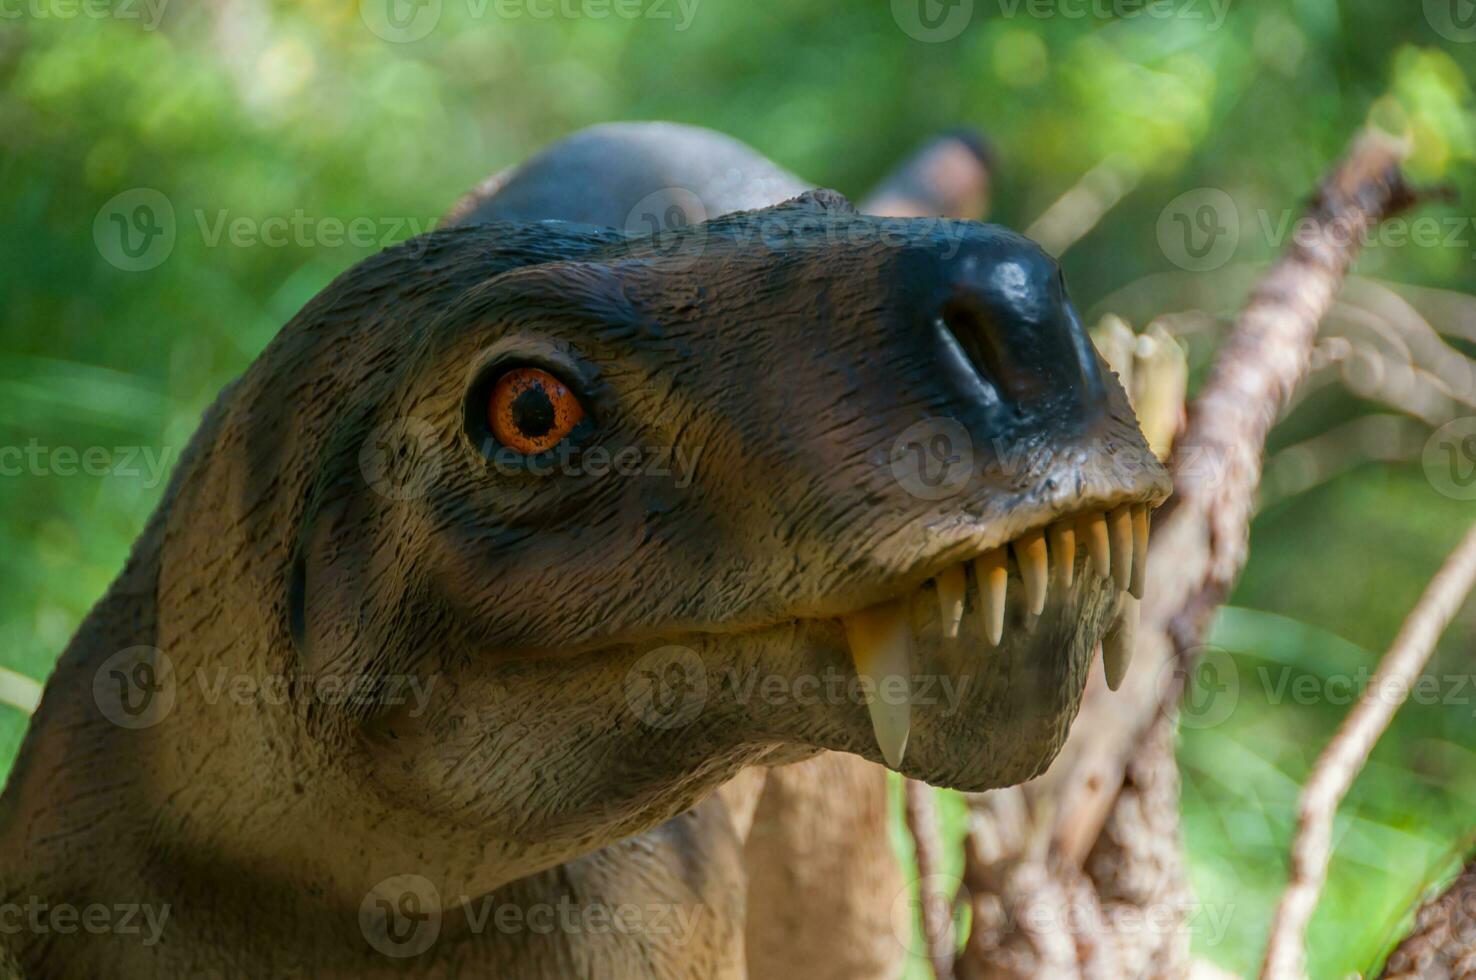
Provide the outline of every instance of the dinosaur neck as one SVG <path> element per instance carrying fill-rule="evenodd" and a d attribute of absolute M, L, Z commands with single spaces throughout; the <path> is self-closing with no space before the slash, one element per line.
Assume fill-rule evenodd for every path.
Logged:
<path fill-rule="evenodd" d="M 72 934 L 55 943 L 47 933 L 5 939 L 33 975 L 223 975 L 241 971 L 240 963 L 211 963 L 216 950 L 257 950 L 264 958 L 257 975 L 271 975 L 273 956 L 288 957 L 280 966 L 301 965 L 307 955 L 325 969 L 340 968 L 368 977 L 395 964 L 366 946 L 358 921 L 359 908 L 378 882 L 410 870 L 437 881 L 448 896 L 479 896 L 525 872 L 515 857 L 474 835 L 446 832 L 408 814 L 374 809 L 375 799 L 298 728 L 298 717 L 274 691 L 266 665 L 278 651 L 257 637 L 220 628 L 250 575 L 204 589 L 171 580 L 168 521 L 159 515 L 140 539 L 125 570 L 85 620 L 57 665 L 0 804 L 0 899 L 24 910 L 103 905 L 118 919 L 123 935 Z M 153 676 L 169 690 L 167 710 L 130 720 L 112 699 L 109 661 L 122 650 L 160 650 L 172 667 Z M 159 601 L 179 588 L 193 593 L 193 603 Z M 130 688 L 124 696 L 139 708 L 147 692 Z M 159 511 L 166 514 L 182 489 L 176 485 Z M 269 950 L 256 941 L 263 933 L 275 937 Z"/>
<path fill-rule="evenodd" d="M 4 901 L 128 905 L 153 914 L 193 960 L 170 964 L 164 974 L 239 972 L 238 966 L 208 962 L 213 949 L 246 950 L 266 933 L 299 958 L 307 949 L 324 967 L 366 976 L 395 964 L 376 952 L 368 961 L 358 913 L 382 882 L 410 873 L 435 882 L 450 923 L 468 919 L 461 906 L 515 887 L 523 903 L 552 903 L 563 880 L 546 870 L 667 819 L 706 793 L 701 787 L 673 796 L 664 812 L 645 812 L 586 836 L 579 846 L 498 839 L 477 825 L 438 819 L 427 800 L 414 807 L 388 793 L 371 766 L 374 750 L 352 734 L 325 739 L 291 695 L 293 654 L 285 614 L 286 544 L 250 530 L 285 526 L 286 520 L 244 521 L 254 499 L 241 493 L 249 474 L 235 459 L 219 405 L 196 437 L 211 452 L 190 451 L 122 574 L 81 625 L 50 682 L 0 806 L 0 853 L 8 857 L 0 882 Z M 117 956 L 137 958 L 137 974 L 159 973 L 156 957 L 181 955 L 179 944 L 144 945 L 140 933 L 132 943 L 70 942 L 64 950 L 81 972 L 111 972 Z M 131 668 L 114 671 L 108 664 L 120 651 L 157 650 L 151 683 L 169 687 L 168 707 L 134 728 L 109 699 L 117 693 L 139 707 L 148 691 L 111 687 L 140 680 Z M 20 947 L 23 963 L 42 952 L 54 961 L 63 951 L 34 943 Z M 482 956 L 448 940 L 444 952 L 449 957 Z M 558 957 L 558 950 L 529 947 L 531 955 Z"/>

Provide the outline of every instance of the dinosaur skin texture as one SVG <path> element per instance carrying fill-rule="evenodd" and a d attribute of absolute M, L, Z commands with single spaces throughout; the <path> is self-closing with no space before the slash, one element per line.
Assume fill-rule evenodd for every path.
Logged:
<path fill-rule="evenodd" d="M 1162 500 L 1168 489 L 1120 388 L 1089 346 L 1053 261 L 1022 236 L 977 222 L 863 217 L 836 193 L 821 191 L 650 238 L 582 223 L 464 220 L 362 261 L 313 298 L 208 411 L 120 576 L 83 623 L 52 675 L 0 805 L 0 900 L 168 909 L 163 931 L 0 929 L 1 958 L 26 977 L 744 977 L 748 962 L 785 963 L 751 928 L 782 904 L 838 908 L 866 884 L 897 887 L 884 834 L 856 843 L 856 827 L 884 825 L 880 756 L 865 703 L 807 683 L 856 677 L 840 616 L 920 589 L 938 573 L 1064 514 Z M 937 602 L 917 604 L 913 669 L 955 683 L 956 699 L 916 705 L 903 773 L 938 785 L 983 791 L 1040 773 L 1063 743 L 1115 596 L 1105 581 L 1081 573 L 1036 622 L 1012 622 L 1001 647 L 987 647 L 972 604 L 957 642 L 942 639 Z M 512 365 L 537 365 L 570 384 L 588 413 L 572 437 L 582 461 L 545 475 L 495 452 L 484 416 L 488 382 Z M 972 437 L 972 472 L 954 494 L 934 501 L 907 491 L 888 462 L 903 431 L 935 415 L 956 419 Z M 678 714 L 653 717 L 640 695 L 652 653 L 675 647 L 689 677 Z M 864 976 L 849 955 L 888 975 L 902 942 L 852 937 L 822 959 Z M 122 677 L 169 692 L 148 725 L 117 724 Z M 635 475 L 597 468 L 593 448 L 643 461 Z M 834 913 L 875 933 L 891 915 L 889 891 L 879 913 Z M 827 932 L 775 927 L 774 940 L 826 943 Z M 784 894 L 830 879 L 843 894 Z M 536 924 L 533 909 L 553 908 L 554 929 Z M 848 805 L 849 780 L 871 795 Z M 944 309 L 957 345 L 938 332 Z M 411 941 L 391 918 L 409 915 Z"/>

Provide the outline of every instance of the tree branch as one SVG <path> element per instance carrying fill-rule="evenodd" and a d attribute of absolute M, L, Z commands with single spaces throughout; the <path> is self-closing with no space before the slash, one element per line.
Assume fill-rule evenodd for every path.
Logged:
<path fill-rule="evenodd" d="M 1429 659 L 1438 640 L 1476 583 L 1476 529 L 1474 525 L 1439 571 L 1404 624 L 1369 685 L 1315 765 L 1299 803 L 1297 833 L 1292 846 L 1290 880 L 1276 912 L 1261 974 L 1262 980 L 1293 980 L 1305 974 L 1305 933 L 1325 880 L 1331 852 L 1332 826 L 1337 807 Z"/>
<path fill-rule="evenodd" d="M 924 938 L 935 977 L 939 980 L 950 980 L 954 976 L 953 965 L 956 940 L 953 927 L 954 889 L 941 888 L 938 876 L 943 851 L 932 786 L 907 778 L 903 784 L 906 823 L 913 841 L 918 877 L 919 900 Z"/>
<path fill-rule="evenodd" d="M 1175 450 L 1176 510 L 1184 510 L 1205 523 L 1207 554 L 1198 582 L 1182 595 L 1180 610 L 1167 625 L 1180 654 L 1199 643 L 1214 611 L 1223 601 L 1245 563 L 1249 529 L 1267 435 L 1306 372 L 1319 323 L 1372 227 L 1415 201 L 1399 168 L 1406 147 L 1384 135 L 1366 130 L 1321 187 L 1307 211 L 1312 234 L 1294 237 L 1288 250 L 1258 284 L 1217 357 L 1211 375 L 1191 409 L 1188 431 Z M 1219 461 L 1220 468 L 1185 466 L 1194 458 Z"/>
<path fill-rule="evenodd" d="M 1112 208 L 1137 186 L 1142 176 L 1141 169 L 1127 157 L 1113 156 L 1104 160 L 1090 170 L 1031 224 L 1025 229 L 1025 236 L 1035 241 L 1050 254 L 1058 257 L 1090 232 Z"/>
<path fill-rule="evenodd" d="M 1390 954 L 1380 975 L 1381 980 L 1423 980 L 1430 977 L 1468 977 L 1476 966 L 1476 950 L 1472 946 L 1472 937 L 1476 935 L 1476 858 L 1469 859 L 1458 875 L 1438 894 L 1426 901 L 1417 912 L 1412 930 Z"/>

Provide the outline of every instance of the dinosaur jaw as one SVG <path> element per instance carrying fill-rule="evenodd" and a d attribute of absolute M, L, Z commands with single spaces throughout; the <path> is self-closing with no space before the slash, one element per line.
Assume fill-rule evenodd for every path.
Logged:
<path fill-rule="evenodd" d="M 1134 611 L 1134 575 L 1146 548 L 1146 493 L 1130 487 L 1114 497 L 1093 495 L 1088 515 L 1017 507 L 1004 519 L 970 529 L 892 564 L 885 575 L 857 580 L 854 594 L 743 629 L 681 629 L 653 636 L 611 638 L 581 650 L 437 652 L 435 683 L 424 704 L 378 715 L 363 727 L 364 764 L 379 791 L 409 814 L 428 814 L 472 840 L 499 841 L 505 864 L 521 875 L 584 851 L 592 840 L 619 840 L 691 806 L 746 766 L 784 764 L 826 750 L 854 753 L 933 784 L 971 792 L 1020 783 L 1039 773 L 1060 750 L 1080 703 L 1095 650 Z M 1109 673 L 1119 679 L 1129 641 L 1107 641 Z"/>
<path fill-rule="evenodd" d="M 857 676 L 863 681 L 872 728 L 883 759 L 893 770 L 902 768 L 913 726 L 914 686 L 919 665 L 928 663 L 945 670 L 952 666 L 984 668 L 1019 655 L 1022 648 L 1044 647 L 1026 656 L 1073 659 L 1071 648 L 1088 639 L 1088 652 L 1101 642 L 1107 684 L 1115 691 L 1125 674 L 1131 655 L 1147 562 L 1149 514 L 1147 505 L 1135 504 L 1070 516 L 1030 529 L 1008 543 L 940 571 L 917 590 L 840 617 Z M 1068 631 L 1063 650 L 1049 640 L 1064 621 L 1075 618 L 1078 629 Z M 1111 614 L 1102 627 L 1102 608 Z"/>

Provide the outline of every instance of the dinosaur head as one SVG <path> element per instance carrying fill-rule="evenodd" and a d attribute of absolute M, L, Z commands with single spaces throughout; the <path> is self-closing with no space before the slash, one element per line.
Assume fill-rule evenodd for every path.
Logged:
<path fill-rule="evenodd" d="M 364 777 L 399 803 L 509 840 L 559 842 L 563 852 L 641 828 L 681 810 L 748 763 L 794 759 L 824 749 L 856 753 L 936 784 L 975 790 L 1018 782 L 1042 770 L 1058 749 L 1079 703 L 1093 651 L 1123 607 L 1136 543 L 1141 566 L 1147 511 L 1167 494 L 1166 476 L 1146 448 L 1123 392 L 1092 349 L 1052 260 L 1026 238 L 983 223 L 861 217 L 839 196 L 820 191 L 770 209 L 735 214 L 650 240 L 560 223 L 437 231 L 414 266 L 399 251 L 341 279 L 300 316 L 295 335 L 347 377 L 321 419 L 321 464 L 305 483 L 287 606 L 301 675 L 434 676 L 427 703 L 313 706 L 311 730 L 354 753 Z M 331 317 L 375 321 L 352 351 L 320 326 Z M 390 275 L 395 303 L 369 298 L 364 284 Z"/>

